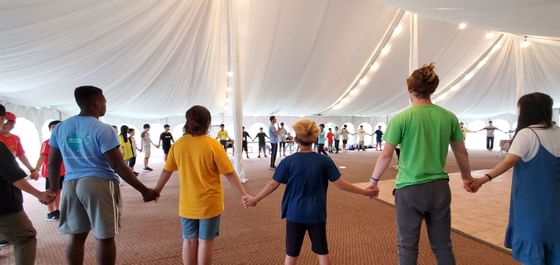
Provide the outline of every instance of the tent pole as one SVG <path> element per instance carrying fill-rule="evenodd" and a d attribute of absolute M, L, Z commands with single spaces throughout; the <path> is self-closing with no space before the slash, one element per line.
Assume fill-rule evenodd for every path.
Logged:
<path fill-rule="evenodd" d="M 410 20 L 410 40 L 409 61 L 409 73 L 411 73 L 416 69 L 418 68 L 418 16 L 416 13 L 412 13 L 409 22 Z"/>
<path fill-rule="evenodd" d="M 237 33 L 237 29 L 233 15 L 233 0 L 227 0 L 228 28 L 228 58 L 230 69 L 233 73 L 230 80 L 232 92 L 232 104 L 233 110 L 232 114 L 234 131 L 234 165 L 242 183 L 247 181 L 245 174 L 243 165 L 242 144 L 243 132 L 242 128 L 243 124 L 243 110 L 242 91 L 240 82 L 239 59 Z"/>

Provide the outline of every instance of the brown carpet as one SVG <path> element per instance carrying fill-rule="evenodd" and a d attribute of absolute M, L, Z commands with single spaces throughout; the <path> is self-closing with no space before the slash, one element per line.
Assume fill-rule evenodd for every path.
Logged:
<path fill-rule="evenodd" d="M 397 255 L 394 208 L 382 202 L 343 192 L 331 185 L 328 198 L 328 238 L 331 258 L 334 264 L 397 264 Z M 166 187 L 159 202 L 144 204 L 141 200 L 141 195 L 126 184 L 121 187 L 124 202 L 123 217 L 123 228 L 117 238 L 118 264 L 181 264 L 181 233 L 177 211 L 178 180 L 174 176 Z M 226 210 L 222 217 L 221 236 L 215 241 L 214 264 L 282 264 L 284 257 L 284 220 L 280 220 L 280 203 L 283 192 L 283 186 L 253 209 L 244 209 L 241 204 L 238 193 L 225 183 Z M 67 238 L 57 233 L 57 224 L 44 221 L 46 209 L 37 203 L 33 198 L 26 196 L 26 211 L 32 220 L 38 232 L 38 245 L 37 264 L 64 264 L 64 244 Z M 515 264 L 510 255 L 487 245 L 453 232 L 453 245 L 458 264 L 496 265 L 503 264 Z M 364 153 L 351 152 L 333 157 L 338 166 L 346 166 L 342 171 L 346 179 L 352 182 L 365 182 L 371 173 L 377 153 L 370 151 Z M 250 180 L 246 185 L 248 191 L 254 194 L 268 182 L 273 173 L 267 169 L 267 161 L 254 159 L 246 161 L 245 165 L 247 176 Z M 488 168 L 501 159 L 495 153 L 471 152 L 473 169 Z M 430 249 L 424 230 L 420 244 L 419 264 L 436 264 Z M 306 238 L 300 259 L 300 264 L 318 264 Z M 95 241 L 90 235 L 86 248 L 86 264 L 95 264 Z M 0 248 L 0 264 L 13 264 L 12 248 Z M 159 173 L 141 174 L 140 179 L 150 186 L 154 186 Z M 454 159 L 450 159 L 448 168 L 452 172 L 456 167 Z M 394 171 L 389 170 L 383 178 L 394 177 Z M 153 167 L 161 170 L 161 163 L 154 162 Z"/>

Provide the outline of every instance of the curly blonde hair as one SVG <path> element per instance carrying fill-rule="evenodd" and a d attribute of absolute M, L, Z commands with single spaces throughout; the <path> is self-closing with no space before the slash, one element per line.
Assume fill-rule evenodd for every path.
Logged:
<path fill-rule="evenodd" d="M 314 121 L 309 119 L 303 119 L 296 122 L 293 126 L 293 128 L 296 134 L 296 138 L 300 141 L 300 144 L 308 146 L 315 142 L 317 138 L 319 133 L 319 129 Z"/>
<path fill-rule="evenodd" d="M 431 94 L 433 94 L 439 84 L 439 78 L 435 71 L 435 63 L 430 63 L 419 68 L 414 71 L 406 80 L 409 91 L 413 93 L 416 97 L 421 98 L 430 98 Z"/>

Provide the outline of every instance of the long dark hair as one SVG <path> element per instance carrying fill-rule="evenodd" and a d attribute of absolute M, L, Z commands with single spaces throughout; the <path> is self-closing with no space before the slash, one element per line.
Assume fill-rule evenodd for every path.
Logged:
<path fill-rule="evenodd" d="M 128 142 L 128 128 L 129 130 L 128 126 L 124 125 L 122 125 L 120 129 L 120 134 L 123 138 L 125 143 Z"/>
<path fill-rule="evenodd" d="M 545 128 L 550 128 L 553 126 L 552 119 L 552 115 L 553 99 L 549 95 L 542 93 L 537 92 L 522 96 L 518 101 L 519 114 L 518 118 L 516 131 L 514 136 L 515 137 L 519 131 L 532 125 L 539 124 L 543 124 Z"/>
<path fill-rule="evenodd" d="M 211 115 L 208 109 L 204 107 L 199 105 L 195 105 L 188 110 L 185 115 L 186 119 L 186 122 L 184 126 L 184 132 L 193 136 L 207 135 L 208 131 L 211 121 Z"/>

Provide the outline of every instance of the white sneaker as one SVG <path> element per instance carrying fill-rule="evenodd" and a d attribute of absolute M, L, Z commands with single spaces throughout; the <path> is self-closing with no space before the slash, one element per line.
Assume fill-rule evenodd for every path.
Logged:
<path fill-rule="evenodd" d="M 249 180 L 245 178 L 244 179 L 240 179 L 240 182 L 243 184 L 248 182 Z"/>

